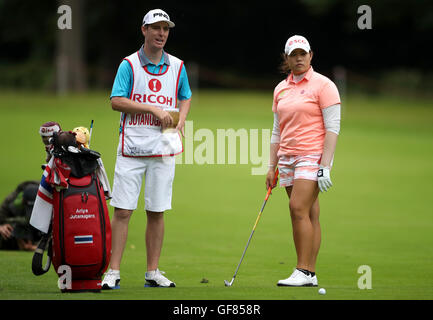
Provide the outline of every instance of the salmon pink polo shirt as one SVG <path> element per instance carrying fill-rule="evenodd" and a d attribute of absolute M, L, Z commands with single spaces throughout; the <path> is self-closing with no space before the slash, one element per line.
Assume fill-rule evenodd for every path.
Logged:
<path fill-rule="evenodd" d="M 294 82 L 292 73 L 284 80 L 277 85 L 274 92 L 272 111 L 278 113 L 280 132 L 280 147 L 277 156 L 305 155 L 322 154 L 326 130 L 323 122 L 322 109 L 336 104 L 340 104 L 340 97 L 336 85 L 328 78 L 316 72 L 310 67 L 302 80 L 296 83 Z"/>

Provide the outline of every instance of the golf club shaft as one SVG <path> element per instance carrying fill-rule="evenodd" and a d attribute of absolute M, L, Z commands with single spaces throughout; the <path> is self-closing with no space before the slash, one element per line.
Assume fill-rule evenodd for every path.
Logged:
<path fill-rule="evenodd" d="M 89 135 L 89 140 L 88 145 L 90 149 L 90 145 L 92 134 L 94 120 L 91 120 L 90 130 Z"/>
<path fill-rule="evenodd" d="M 232 282 L 236 276 L 244 257 L 247 249 L 249 245 L 256 228 L 268 199 L 271 193 L 272 188 L 276 183 L 278 177 L 279 171 L 277 167 L 275 174 L 273 184 L 273 186 L 269 187 L 263 204 L 256 220 L 251 233 L 247 242 L 247 244 L 244 250 L 241 258 L 239 262 L 233 277 Z"/>

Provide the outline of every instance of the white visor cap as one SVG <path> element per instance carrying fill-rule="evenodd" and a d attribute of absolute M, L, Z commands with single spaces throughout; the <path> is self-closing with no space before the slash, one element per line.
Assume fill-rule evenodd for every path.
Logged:
<path fill-rule="evenodd" d="M 142 25 L 147 25 L 162 21 L 167 22 L 170 28 L 176 27 L 175 26 L 175 25 L 170 19 L 169 15 L 164 11 L 160 9 L 154 9 L 152 10 L 151 10 L 144 16 Z"/>
<path fill-rule="evenodd" d="M 285 53 L 289 55 L 290 55 L 293 50 L 298 49 L 302 49 L 308 53 L 311 50 L 310 45 L 308 41 L 305 37 L 298 35 L 294 35 L 288 39 L 285 45 Z"/>

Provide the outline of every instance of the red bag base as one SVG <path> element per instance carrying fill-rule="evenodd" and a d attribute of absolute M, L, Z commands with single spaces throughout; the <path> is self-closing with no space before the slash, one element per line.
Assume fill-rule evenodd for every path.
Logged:
<path fill-rule="evenodd" d="M 102 282 L 101 278 L 96 280 L 72 280 L 71 283 L 71 289 L 61 289 L 62 294 L 63 293 L 80 292 L 100 292 L 102 287 Z"/>

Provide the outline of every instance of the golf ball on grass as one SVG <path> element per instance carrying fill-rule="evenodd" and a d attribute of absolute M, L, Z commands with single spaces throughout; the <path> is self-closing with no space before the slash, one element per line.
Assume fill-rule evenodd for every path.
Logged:
<path fill-rule="evenodd" d="M 320 288 L 318 291 L 319 294 L 324 295 L 326 294 L 326 290 L 324 288 Z"/>

